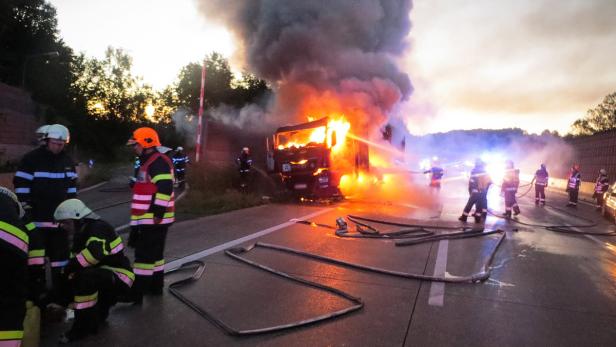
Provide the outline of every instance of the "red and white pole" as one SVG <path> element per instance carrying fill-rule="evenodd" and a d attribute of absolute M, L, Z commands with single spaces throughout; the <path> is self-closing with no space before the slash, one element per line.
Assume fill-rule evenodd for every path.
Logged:
<path fill-rule="evenodd" d="M 195 162 L 199 162 L 202 146 L 201 142 L 203 129 L 202 124 L 203 113 L 204 101 L 204 92 L 206 72 L 206 62 L 204 59 L 203 63 L 201 77 L 200 101 L 198 115 L 198 125 L 196 141 L 196 145 Z"/>

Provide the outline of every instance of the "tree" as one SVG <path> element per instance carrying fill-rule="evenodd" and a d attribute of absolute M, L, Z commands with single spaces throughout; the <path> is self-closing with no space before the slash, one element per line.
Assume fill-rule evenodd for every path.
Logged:
<path fill-rule="evenodd" d="M 56 13 L 55 8 L 44 0 L 2 0 L 0 7 L 0 80 L 11 85 L 21 85 L 25 63 L 29 65 L 44 62 L 44 59 L 32 59 L 34 55 L 47 52 L 56 51 L 62 54 L 67 48 L 58 36 Z M 37 75 L 27 73 L 26 78 Z M 67 54 L 62 56 L 67 59 Z M 27 72 L 33 72 L 29 68 Z"/>
<path fill-rule="evenodd" d="M 152 126 L 158 123 L 167 124 L 171 123 L 171 115 L 176 98 L 171 88 L 167 88 L 161 92 L 154 91 L 150 86 L 143 83 L 140 78 L 131 74 L 132 59 L 124 50 L 108 47 L 104 59 L 87 58 L 83 54 L 75 58 L 72 65 L 73 81 L 70 91 L 74 101 L 86 117 L 74 119 L 74 126 L 79 129 L 82 136 L 80 144 L 88 150 L 108 159 L 112 158 L 114 154 L 110 149 L 122 145 L 130 135 L 131 130 L 140 125 Z"/>
<path fill-rule="evenodd" d="M 616 128 L 616 92 L 615 92 L 604 97 L 603 101 L 594 108 L 587 111 L 587 115 L 583 118 L 575 121 L 572 126 L 575 134 L 582 135 L 588 135 Z"/>

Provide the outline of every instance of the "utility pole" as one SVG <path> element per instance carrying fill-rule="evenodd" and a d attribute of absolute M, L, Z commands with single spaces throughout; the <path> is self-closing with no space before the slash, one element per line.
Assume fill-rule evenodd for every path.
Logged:
<path fill-rule="evenodd" d="M 196 140 L 196 146 L 195 161 L 198 163 L 200 159 L 200 156 L 202 148 L 202 138 L 203 128 L 202 124 L 203 120 L 204 94 L 205 83 L 206 71 L 206 60 L 204 59 L 202 68 L 201 79 L 200 99 L 198 115 L 198 124 Z"/>

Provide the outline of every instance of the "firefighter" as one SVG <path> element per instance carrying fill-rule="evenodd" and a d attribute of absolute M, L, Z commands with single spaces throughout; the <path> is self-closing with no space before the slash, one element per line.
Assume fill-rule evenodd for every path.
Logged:
<path fill-rule="evenodd" d="M 137 178 L 141 164 L 139 156 L 135 156 L 133 163 L 133 176 L 130 177 L 129 182 L 129 187 L 132 189 L 137 179 Z"/>
<path fill-rule="evenodd" d="M 60 338 L 60 343 L 66 343 L 84 338 L 88 335 L 96 333 L 98 329 L 98 325 L 106 320 L 110 309 L 119 299 L 127 297 L 135 278 L 131 268 L 129 259 L 124 255 L 122 239 L 117 235 L 113 227 L 94 213 L 79 199 L 70 199 L 61 203 L 55 211 L 54 217 L 59 223 L 60 227 L 68 232 L 72 237 L 72 245 L 71 249 L 73 256 L 70 260 L 65 270 L 68 281 L 68 289 L 66 293 L 64 303 L 71 302 L 70 306 L 75 310 L 75 319 L 71 329 Z"/>
<path fill-rule="evenodd" d="M 127 144 L 132 145 L 141 162 L 137 179 L 133 188 L 133 199 L 131 207 L 131 238 L 130 242 L 135 248 L 135 257 L 133 268 L 136 277 L 133 294 L 134 303 L 141 303 L 143 294 L 161 295 L 164 282 L 164 249 L 167 232 L 169 227 L 174 221 L 173 165 L 170 158 L 159 151 L 160 141 L 157 133 L 153 128 L 143 127 L 134 131 L 132 137 Z"/>
<path fill-rule="evenodd" d="M 244 147 L 236 160 L 238 166 L 240 177 L 242 187 L 246 187 L 247 183 L 250 173 L 252 165 L 252 160 L 250 154 L 250 150 L 248 147 Z"/>
<path fill-rule="evenodd" d="M 595 190 L 593 196 L 596 200 L 596 208 L 599 212 L 602 208 L 604 200 L 604 193 L 608 191 L 609 185 L 609 179 L 607 175 L 607 171 L 604 169 L 600 169 L 599 174 L 596 180 Z"/>
<path fill-rule="evenodd" d="M 429 186 L 434 189 L 438 191 L 441 187 L 441 181 L 444 174 L 444 170 L 440 167 L 438 166 L 438 162 L 439 161 L 435 160 L 432 163 L 432 167 L 429 169 L 424 171 L 424 175 L 430 173 L 431 175 L 430 182 Z"/>
<path fill-rule="evenodd" d="M 189 162 L 189 158 L 184 152 L 183 147 L 179 146 L 176 149 L 175 153 L 172 158 L 175 169 L 175 175 L 177 184 L 180 189 L 184 189 L 185 183 L 186 167 Z"/>
<path fill-rule="evenodd" d="M 579 189 L 581 182 L 581 176 L 579 171 L 580 167 L 577 163 L 572 166 L 569 177 L 566 190 L 569 194 L 569 201 L 566 206 L 568 207 L 572 207 L 576 208 L 577 206 Z"/>
<path fill-rule="evenodd" d="M 46 255 L 49 259 L 51 267 L 52 291 L 49 299 L 52 301 L 62 290 L 63 268 L 68 264 L 69 252 L 68 237 L 66 232 L 59 229 L 53 218 L 53 214 L 57 206 L 63 201 L 77 196 L 77 175 L 74 162 L 64 150 L 70 139 L 70 135 L 67 128 L 59 124 L 54 124 L 47 127 L 44 137 L 45 144 L 25 155 L 19 165 L 13 181 L 16 193 L 22 205 L 31 217 L 43 240 Z M 39 280 L 44 281 L 44 277 Z"/>
<path fill-rule="evenodd" d="M 481 159 L 477 159 L 475 162 L 475 166 L 472 170 L 470 175 L 468 188 L 469 192 L 469 198 L 461 216 L 457 219 L 463 222 L 466 222 L 471 210 L 474 205 L 475 207 L 474 219 L 476 223 L 480 223 L 487 215 L 487 193 L 489 186 L 491 183 L 490 179 L 485 169 L 485 165 Z"/>
<path fill-rule="evenodd" d="M 24 216 L 24 211 L 15 195 L 5 187 L 0 187 L 0 276 L 1 280 L 0 291 L 0 346 L 20 346 L 23 335 L 23 324 L 26 311 L 27 276 L 29 238 L 25 228 L 20 219 Z"/>
<path fill-rule="evenodd" d="M 541 202 L 541 205 L 545 206 L 545 189 L 548 185 L 548 180 L 549 176 L 545 164 L 541 164 L 540 169 L 536 171 L 534 178 L 535 184 L 535 205 L 539 205 Z"/>
<path fill-rule="evenodd" d="M 506 169 L 501 188 L 501 192 L 504 194 L 506 211 L 503 215 L 508 219 L 512 217 L 512 209 L 514 215 L 520 214 L 520 209 L 517 203 L 516 199 L 516 195 L 519 185 L 519 169 L 515 169 L 513 161 L 509 160 L 506 163 Z"/>

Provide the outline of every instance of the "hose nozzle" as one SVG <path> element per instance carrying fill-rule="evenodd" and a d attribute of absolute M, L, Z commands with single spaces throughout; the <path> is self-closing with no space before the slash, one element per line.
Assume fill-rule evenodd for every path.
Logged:
<path fill-rule="evenodd" d="M 338 229 L 341 230 L 347 230 L 347 224 L 343 217 L 338 217 L 336 220 L 336 224 Z"/>

